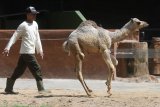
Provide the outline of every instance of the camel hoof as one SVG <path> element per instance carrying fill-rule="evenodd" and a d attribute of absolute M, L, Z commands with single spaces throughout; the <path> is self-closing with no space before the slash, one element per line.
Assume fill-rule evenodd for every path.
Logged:
<path fill-rule="evenodd" d="M 93 98 L 97 96 L 95 94 L 91 94 L 87 96 L 90 98 Z"/>
<path fill-rule="evenodd" d="M 106 92 L 110 95 L 107 96 L 109 97 L 113 94 L 109 91 Z"/>
<path fill-rule="evenodd" d="M 111 92 L 107 97 L 111 97 L 112 96 Z"/>
<path fill-rule="evenodd" d="M 88 89 L 89 92 L 94 92 L 90 89 Z"/>
<path fill-rule="evenodd" d="M 89 94 L 88 95 L 89 98 L 93 98 L 97 96 L 92 93 L 91 93 Z"/>
<path fill-rule="evenodd" d="M 110 93 L 110 90 L 107 90 L 107 93 Z"/>

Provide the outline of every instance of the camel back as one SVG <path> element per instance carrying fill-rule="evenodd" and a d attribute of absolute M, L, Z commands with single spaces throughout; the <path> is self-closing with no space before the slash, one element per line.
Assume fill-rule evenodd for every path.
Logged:
<path fill-rule="evenodd" d="M 84 21 L 81 23 L 80 24 L 78 27 L 88 26 L 92 26 L 96 28 L 99 27 L 96 23 L 97 22 L 95 22 L 91 20 L 87 20 L 85 21 Z"/>

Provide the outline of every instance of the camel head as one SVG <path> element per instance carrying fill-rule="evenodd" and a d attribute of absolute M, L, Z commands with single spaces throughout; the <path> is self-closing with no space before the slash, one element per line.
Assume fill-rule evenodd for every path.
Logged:
<path fill-rule="evenodd" d="M 146 27 L 150 25 L 147 23 L 147 22 L 139 20 L 138 18 L 131 18 L 131 19 L 124 27 L 128 29 L 133 31 L 141 29 Z"/>
<path fill-rule="evenodd" d="M 139 29 L 149 26 L 149 24 L 148 23 L 144 21 L 140 21 L 139 19 L 135 18 L 131 18 L 131 21 L 133 24 L 134 22 L 138 29 Z"/>
<path fill-rule="evenodd" d="M 145 27 L 149 26 L 149 24 L 147 22 L 139 20 L 140 19 L 135 18 L 131 18 L 131 23 L 133 23 L 135 25 L 136 29 L 141 29 Z"/>

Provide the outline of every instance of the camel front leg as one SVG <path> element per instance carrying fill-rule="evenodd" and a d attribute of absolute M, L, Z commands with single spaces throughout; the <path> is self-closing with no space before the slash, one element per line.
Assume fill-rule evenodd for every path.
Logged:
<path fill-rule="evenodd" d="M 87 85 L 85 81 L 84 82 L 84 83 L 86 87 L 89 92 L 93 92 L 92 91 Z M 83 80 L 84 80 L 84 79 L 83 78 Z"/>
<path fill-rule="evenodd" d="M 112 62 L 115 67 L 115 69 L 118 64 L 118 61 L 115 56 L 114 56 L 111 54 L 110 54 Z M 116 74 L 116 70 L 115 71 L 113 75 L 113 80 L 115 80 L 117 76 Z"/>
<path fill-rule="evenodd" d="M 75 68 L 78 80 L 80 81 L 85 91 L 89 97 L 93 97 L 92 92 L 91 94 L 92 90 L 90 90 L 84 80 L 82 73 L 82 60 L 79 55 L 80 54 L 76 54 L 76 68 Z"/>
<path fill-rule="evenodd" d="M 115 66 L 113 64 L 111 59 L 110 52 L 107 48 L 102 54 L 104 60 L 108 67 L 108 72 L 106 86 L 107 84 L 108 90 L 107 91 L 110 97 L 112 95 L 111 92 L 111 83 L 113 75 L 116 70 L 115 71 Z"/>

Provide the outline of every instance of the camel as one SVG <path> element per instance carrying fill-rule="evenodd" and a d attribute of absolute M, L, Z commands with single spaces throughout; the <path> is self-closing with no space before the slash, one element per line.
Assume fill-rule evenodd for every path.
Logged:
<path fill-rule="evenodd" d="M 82 73 L 82 62 L 85 56 L 85 53 L 101 53 L 104 61 L 105 61 L 106 64 L 108 69 L 107 72 L 107 79 L 106 83 L 107 87 L 107 92 L 109 95 L 110 96 L 112 95 L 111 90 L 111 83 L 114 72 L 116 72 L 116 68 L 115 68 L 118 63 L 118 62 L 114 56 L 109 53 L 111 53 L 110 50 L 112 44 L 116 42 L 118 42 L 124 39 L 132 33 L 138 29 L 140 29 L 148 26 L 148 23 L 144 21 L 140 21 L 139 19 L 135 18 L 131 18 L 131 20 L 127 23 L 120 29 L 112 32 L 105 29 L 97 25 L 96 22 L 95 22 L 91 20 L 87 20 L 83 22 L 72 32 L 71 33 L 67 39 L 63 44 L 63 48 L 65 52 L 67 52 L 70 56 L 70 52 L 72 53 L 75 59 L 75 71 L 78 79 L 81 83 L 86 93 L 89 97 L 93 97 L 95 95 L 91 92 L 93 91 L 89 88 L 84 80 Z"/>

